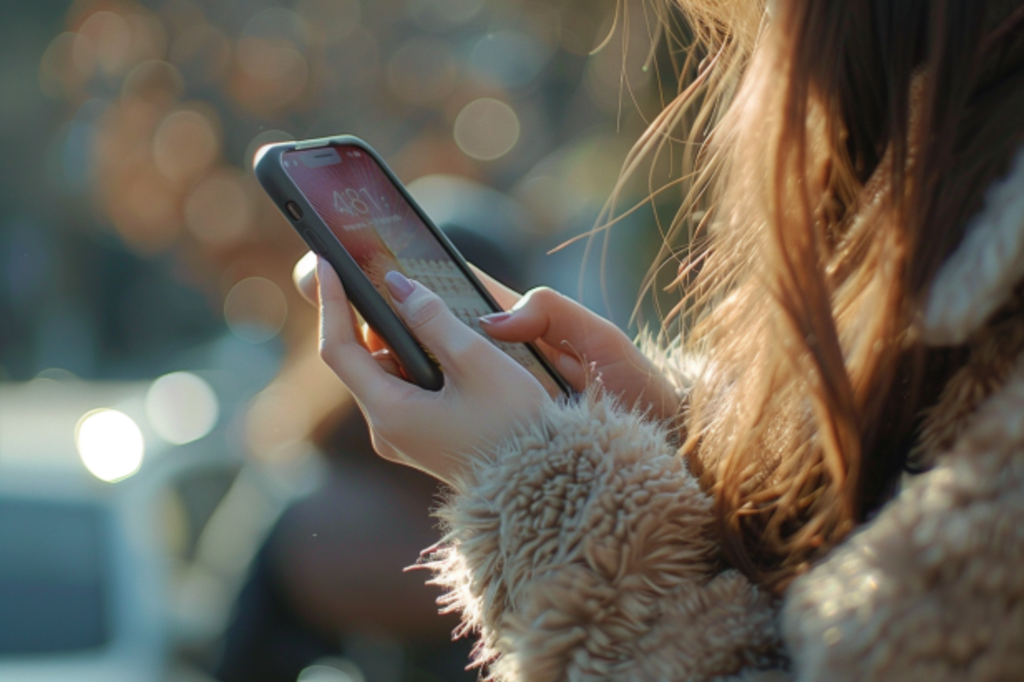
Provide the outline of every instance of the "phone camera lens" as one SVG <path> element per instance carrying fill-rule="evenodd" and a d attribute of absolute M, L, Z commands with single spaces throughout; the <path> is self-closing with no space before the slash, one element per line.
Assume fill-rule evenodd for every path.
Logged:
<path fill-rule="evenodd" d="M 285 204 L 285 208 L 287 212 L 293 219 L 297 221 L 302 219 L 303 215 L 303 211 L 294 201 L 289 201 Z"/>

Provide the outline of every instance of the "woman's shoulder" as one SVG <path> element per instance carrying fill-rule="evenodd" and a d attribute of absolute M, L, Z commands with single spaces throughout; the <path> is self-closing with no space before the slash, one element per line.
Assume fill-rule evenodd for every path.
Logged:
<path fill-rule="evenodd" d="M 1024 442 L 1024 359 L 1020 354 L 1024 323 L 1018 314 L 982 342 L 982 351 L 949 384 L 941 402 L 929 417 L 933 468 L 912 478 L 880 514 L 789 588 L 783 615 L 783 630 L 799 672 L 808 679 L 907 679 L 922 669 L 934 670 L 938 679 L 1013 679 L 1024 666 L 1024 574 L 1018 568 L 1024 552 Z"/>
<path fill-rule="evenodd" d="M 1007 174 L 988 189 L 983 209 L 968 223 L 963 241 L 937 274 L 922 315 L 923 340 L 932 346 L 959 345 L 967 350 L 967 361 L 948 381 L 937 402 L 926 414 L 911 462 L 926 473 L 905 477 L 902 489 L 877 516 L 791 585 L 786 595 L 781 626 L 800 679 L 909 679 L 922 669 L 932 671 L 936 679 L 1015 679 L 1024 667 L 1024 573 L 1018 569 L 1024 550 L 1024 427 L 1024 303 L 1020 283 L 1024 276 L 1024 150 L 1018 152 Z"/>

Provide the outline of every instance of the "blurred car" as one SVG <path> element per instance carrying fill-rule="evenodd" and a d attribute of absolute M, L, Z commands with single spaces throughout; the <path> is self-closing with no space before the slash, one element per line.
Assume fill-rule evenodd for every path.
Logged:
<path fill-rule="evenodd" d="M 95 383 L 39 379 L 25 383 L 0 383 L 0 679 L 9 682 L 157 682 L 209 679 L 174 656 L 181 642 L 215 638 L 217 619 L 186 612 L 197 604 L 231 604 L 230 584 L 206 580 L 205 599 L 182 600 L 182 583 L 199 534 L 241 467 L 240 456 L 232 455 L 223 435 L 200 438 L 188 444 L 174 444 L 158 433 L 161 417 L 153 414 L 153 383 Z M 195 399 L 179 392 L 170 409 L 195 413 Z M 205 503 L 191 503 L 181 495 L 184 486 L 207 491 Z"/>

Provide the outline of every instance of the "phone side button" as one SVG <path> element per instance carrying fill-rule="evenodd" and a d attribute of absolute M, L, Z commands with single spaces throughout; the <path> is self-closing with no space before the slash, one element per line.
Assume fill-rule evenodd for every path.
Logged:
<path fill-rule="evenodd" d="M 326 249 L 321 239 L 312 230 L 306 230 L 302 233 L 308 244 L 310 244 L 314 250 L 316 252 L 321 255 L 325 255 Z"/>

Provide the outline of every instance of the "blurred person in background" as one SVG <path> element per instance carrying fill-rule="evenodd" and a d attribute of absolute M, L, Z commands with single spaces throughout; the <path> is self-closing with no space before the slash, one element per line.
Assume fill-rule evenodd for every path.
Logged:
<path fill-rule="evenodd" d="M 680 124 L 691 124 L 682 154 L 692 189 L 676 222 L 695 242 L 678 269 L 687 335 L 646 356 L 616 327 L 554 291 L 538 289 L 523 297 L 491 280 L 494 297 L 513 310 L 481 318 L 494 339 L 537 342 L 582 397 L 552 399 L 530 373 L 463 324 L 424 286 L 389 273 L 389 291 L 410 328 L 445 368 L 444 389 L 430 394 L 402 380 L 386 350 L 356 327 L 338 277 L 324 261 L 298 279 L 307 296 L 319 296 L 322 356 L 360 401 L 382 457 L 418 467 L 456 490 L 441 512 L 448 532 L 425 562 L 449 592 L 443 603 L 463 613 L 463 632 L 480 636 L 476 657 L 499 680 L 1012 680 L 1024 669 L 1024 575 L 1017 566 L 1024 551 L 1024 318 L 1020 297 L 1024 265 L 1024 5 L 1017 0 L 697 2 L 680 1 L 696 41 L 688 55 L 692 78 L 640 142 L 637 157 L 669 149 Z M 651 11 L 672 32 L 679 18 L 666 2 Z"/>
<path fill-rule="evenodd" d="M 469 645 L 451 646 L 451 633 L 458 621 L 437 617 L 436 596 L 424 590 L 419 575 L 401 572 L 434 533 L 427 511 L 436 504 L 437 484 L 411 471 L 396 473 L 374 455 L 365 423 L 352 403 L 322 424 L 321 448 L 328 458 L 328 473 L 313 493 L 289 506 L 281 515 L 257 555 L 237 599 L 214 675 L 224 682 L 280 682 L 296 680 L 305 668 L 341 661 L 340 672 L 358 670 L 365 680 L 475 680 L 477 674 L 465 671 Z"/>

